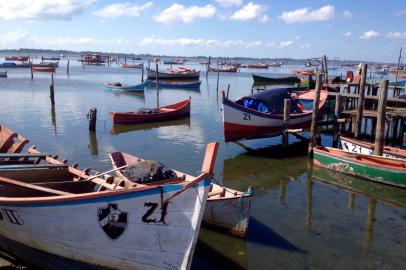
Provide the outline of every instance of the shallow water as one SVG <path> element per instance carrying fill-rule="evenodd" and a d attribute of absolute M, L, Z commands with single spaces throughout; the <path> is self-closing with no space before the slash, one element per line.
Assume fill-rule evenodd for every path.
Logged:
<path fill-rule="evenodd" d="M 0 80 L 0 104 L 2 109 L 0 123 L 25 136 L 43 152 L 58 153 L 60 158 L 102 171 L 111 169 L 108 153 L 115 151 L 123 151 L 149 159 L 162 161 L 168 166 L 195 175 L 200 169 L 205 146 L 208 142 L 217 141 L 221 143 L 215 170 L 217 180 L 232 188 L 246 190 L 248 186 L 254 186 L 249 232 L 246 240 L 235 238 L 207 228 L 201 230 L 192 269 L 402 269 L 406 263 L 406 191 L 373 184 L 348 188 L 361 180 L 314 169 L 306 156 L 306 145 L 301 144 L 285 149 L 275 146 L 281 142 L 281 138 L 262 139 L 244 142 L 245 148 L 235 143 L 223 143 L 220 91 L 230 85 L 230 98 L 234 99 L 251 93 L 252 79 L 250 70 L 242 69 L 241 73 L 220 75 L 219 92 L 216 88 L 217 74 L 212 73 L 206 78 L 203 71 L 200 91 L 189 90 L 149 89 L 142 95 L 103 90 L 103 83 L 109 81 L 135 84 L 141 81 L 141 70 L 102 66 L 82 66 L 71 60 L 70 76 L 66 75 L 66 62 L 61 60 L 61 66 L 55 75 L 55 107 L 51 106 L 49 95 L 50 74 L 34 74 L 35 79 L 31 81 L 29 69 L 9 69 L 9 78 Z M 175 102 L 192 96 L 191 117 L 163 123 L 124 126 L 120 125 L 113 126 L 108 112 L 134 110 L 141 107 L 157 107 Z M 86 115 L 91 107 L 97 107 L 97 131 L 95 136 L 88 132 L 88 123 Z M 267 72 L 287 73 L 290 68 L 271 69 Z M 323 143 L 331 145 L 331 138 L 323 136 Z M 190 67 L 204 69 L 201 65 L 190 63 Z M 346 72 L 337 70 L 337 74 Z"/>

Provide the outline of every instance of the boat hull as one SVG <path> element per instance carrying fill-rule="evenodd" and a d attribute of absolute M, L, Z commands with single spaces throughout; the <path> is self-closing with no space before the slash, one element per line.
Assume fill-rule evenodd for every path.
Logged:
<path fill-rule="evenodd" d="M 283 130 L 283 115 L 267 115 L 248 109 L 225 98 L 223 98 L 223 112 L 224 134 L 225 142 L 246 139 L 252 139 L 266 137 L 277 136 L 281 134 Z M 303 128 L 309 126 L 311 122 L 312 112 L 301 114 L 291 115 L 289 122 L 289 128 Z"/>
<path fill-rule="evenodd" d="M 203 222 L 226 230 L 231 234 L 240 237 L 245 237 L 247 233 L 248 229 L 250 207 L 251 201 L 251 195 L 244 194 L 244 195 L 238 197 L 234 197 L 213 199 L 208 198 L 203 218 Z"/>
<path fill-rule="evenodd" d="M 163 109 L 171 109 L 167 111 L 154 114 L 141 114 L 133 112 L 111 112 L 112 118 L 114 124 L 134 124 L 139 123 L 154 122 L 165 121 L 184 117 L 190 115 L 190 99 L 183 101 L 176 104 L 171 105 L 160 108 L 160 112 Z"/>
<path fill-rule="evenodd" d="M 362 154 L 369 155 L 373 154 L 374 150 L 374 145 L 370 143 L 365 142 L 349 138 L 344 137 L 340 137 L 340 139 L 341 149 L 347 152 Z M 384 147 L 383 152 L 383 157 L 391 158 L 406 159 L 406 151 L 390 147 Z"/>
<path fill-rule="evenodd" d="M 158 72 L 158 76 L 159 80 L 166 80 L 170 79 L 175 80 L 185 80 L 183 79 L 192 80 L 198 80 L 200 76 L 200 71 L 194 71 L 190 72 L 170 73 Z M 156 71 L 155 71 L 148 69 L 147 70 L 147 78 L 155 80 L 157 76 L 156 75 Z"/>
<path fill-rule="evenodd" d="M 24 256 L 25 252 L 15 247 L 24 247 L 67 259 L 78 263 L 67 269 L 76 269 L 75 265 L 85 264 L 110 269 L 188 269 L 196 243 L 206 201 L 210 180 L 204 180 L 200 183 L 171 199 L 169 205 L 161 205 L 163 200 L 181 189 L 184 185 L 167 185 L 134 192 L 113 192 L 113 195 L 87 198 L 79 200 L 61 200 L 52 202 L 14 203 L 0 202 L 0 236 L 12 243 L 12 245 L 2 242 L 0 246 L 12 255 L 17 257 Z M 36 266 L 46 269 L 55 269 L 55 265 L 39 260 L 33 260 Z"/>
<path fill-rule="evenodd" d="M 393 169 L 389 169 L 386 167 L 378 165 L 380 164 L 363 163 L 356 160 L 357 155 L 362 157 L 364 155 L 352 154 L 347 153 L 348 157 L 341 155 L 337 155 L 315 148 L 314 151 L 314 157 L 313 161 L 315 165 L 325 167 L 337 171 L 341 173 L 352 175 L 372 181 L 377 182 L 383 183 L 400 187 L 406 187 L 406 171 L 405 168 L 397 170 Z M 344 151 L 336 150 L 345 153 Z"/>
<path fill-rule="evenodd" d="M 136 85 L 131 85 L 117 86 L 110 84 L 106 83 L 105 85 L 105 89 L 109 90 L 122 91 L 140 92 L 144 93 L 145 84 L 143 83 Z"/>
<path fill-rule="evenodd" d="M 184 82 L 168 83 L 162 82 L 158 82 L 159 87 L 162 88 L 181 89 L 199 89 L 201 84 L 201 80 L 197 82 L 188 83 Z M 156 85 L 157 85 L 155 81 L 146 81 L 146 86 L 151 87 L 156 87 Z"/>
<path fill-rule="evenodd" d="M 274 78 L 262 76 L 254 74 L 252 74 L 252 75 L 254 82 L 254 83 L 258 83 L 265 84 L 263 83 L 272 84 L 293 84 L 298 83 L 301 81 L 295 76 L 285 77 L 281 77 L 277 78 L 277 77 Z"/>

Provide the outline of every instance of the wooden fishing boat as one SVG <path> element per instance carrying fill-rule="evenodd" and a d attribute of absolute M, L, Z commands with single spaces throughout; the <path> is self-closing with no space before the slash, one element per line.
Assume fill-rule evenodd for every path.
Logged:
<path fill-rule="evenodd" d="M 163 63 L 167 65 L 182 65 L 186 62 L 180 59 L 174 59 L 172 60 L 164 60 Z"/>
<path fill-rule="evenodd" d="M 144 66 L 144 64 L 143 63 L 137 64 L 132 64 L 122 63 L 121 66 L 123 68 L 143 68 Z"/>
<path fill-rule="evenodd" d="M 29 141 L 29 140 L 20 135 L 4 126 L 0 125 L 0 153 L 18 153 L 22 151 L 24 147 Z"/>
<path fill-rule="evenodd" d="M 340 141 L 341 149 L 347 152 L 369 155 L 373 154 L 374 148 L 374 144 L 368 142 L 342 136 L 340 136 Z M 386 146 L 383 149 L 383 154 L 382 156 L 389 158 L 391 158 L 406 159 L 406 150 L 404 150 L 397 148 Z"/>
<path fill-rule="evenodd" d="M 314 166 L 312 173 L 312 179 L 317 180 L 317 181 L 326 185 L 335 187 L 349 192 L 350 193 L 355 193 L 363 195 L 385 203 L 406 208 L 406 189 L 401 189 L 396 187 L 370 181 L 366 181 L 349 175 L 344 175 L 335 171 L 330 170 L 325 168 Z"/>
<path fill-rule="evenodd" d="M 238 71 L 238 67 L 236 66 L 230 66 L 214 67 L 210 67 L 209 65 L 208 70 L 210 72 L 227 72 L 234 73 Z"/>
<path fill-rule="evenodd" d="M 122 84 L 118 82 L 108 82 L 104 84 L 105 88 L 105 89 L 110 90 L 125 91 L 141 93 L 144 93 L 145 83 L 143 83 L 135 85 Z"/>
<path fill-rule="evenodd" d="M 277 84 L 293 84 L 298 83 L 300 82 L 299 78 L 295 76 L 281 77 L 271 77 L 263 76 L 255 74 L 252 74 L 252 75 L 254 82 L 254 83 L 258 83 Z"/>
<path fill-rule="evenodd" d="M 268 69 L 269 65 L 270 64 L 260 63 L 256 63 L 254 64 L 248 64 L 247 67 L 250 68 L 264 69 Z"/>
<path fill-rule="evenodd" d="M 150 122 L 156 122 L 169 120 L 184 117 L 190 115 L 190 105 L 191 99 L 189 96 L 189 99 L 183 100 L 177 103 L 158 108 L 152 109 L 147 109 L 143 108 L 138 111 L 134 112 L 110 112 L 114 124 L 130 124 Z"/>
<path fill-rule="evenodd" d="M 252 190 L 250 187 L 246 193 L 238 191 L 213 183 L 210 185 L 207 203 L 203 218 L 203 222 L 220 228 L 226 230 L 233 235 L 240 237 L 245 237 L 248 229 L 250 204 L 252 195 Z M 141 161 L 142 159 L 123 152 L 114 152 L 109 155 L 113 168 L 117 177 L 130 181 L 123 173 L 124 169 L 120 170 L 118 168 Z M 193 177 L 189 175 L 186 175 L 186 180 Z"/>
<path fill-rule="evenodd" d="M 7 70 L 5 71 L 0 71 L 0 77 L 5 78 L 7 78 Z"/>
<path fill-rule="evenodd" d="M 59 66 L 59 62 L 41 62 L 38 64 L 32 64 L 33 67 L 55 67 L 55 68 Z"/>
<path fill-rule="evenodd" d="M 197 177 L 187 178 L 180 172 L 173 178 L 160 180 L 147 184 L 139 184 L 112 177 L 102 179 L 97 176 L 90 176 L 73 167 L 60 164 L 60 169 L 72 174 L 78 173 L 82 177 L 73 181 L 66 181 L 65 177 L 42 177 L 25 181 L 25 177 L 21 175 L 21 181 L 0 176 L 1 187 L 0 208 L 1 217 L 0 228 L 0 249 L 13 256 L 42 269 L 189 269 L 197 239 L 206 203 L 208 191 L 218 148 L 218 143 L 208 144 L 201 173 Z M 47 162 L 52 162 L 48 156 Z"/>
<path fill-rule="evenodd" d="M 286 89 L 281 88 L 277 89 L 268 90 L 245 97 L 241 98 L 234 102 L 225 97 L 223 91 L 223 113 L 224 135 L 225 141 L 231 141 L 251 139 L 276 136 L 281 135 L 284 129 L 283 120 L 283 109 L 284 99 L 291 99 L 291 109 L 288 129 L 306 128 L 310 125 L 312 115 L 314 96 L 315 90 L 299 92 L 295 96 Z M 328 94 L 326 90 L 321 90 L 319 108 L 322 109 L 326 101 Z"/>
<path fill-rule="evenodd" d="M 31 64 L 27 62 L 22 62 L 24 63 L 17 64 L 13 62 L 3 62 L 5 63 L 0 63 L 0 68 L 30 68 L 31 66 Z"/>
<path fill-rule="evenodd" d="M 51 67 L 37 66 L 32 66 L 32 71 L 35 72 L 43 72 L 54 73 L 56 72 L 56 68 L 55 67 Z"/>
<path fill-rule="evenodd" d="M 200 89 L 201 81 L 195 81 L 191 82 L 187 81 L 158 81 L 158 84 L 160 88 L 165 88 L 184 89 Z M 156 81 L 151 80 L 147 80 L 144 84 L 148 87 L 156 87 L 157 84 Z"/>
<path fill-rule="evenodd" d="M 269 63 L 269 67 L 280 67 L 283 65 L 280 63 L 274 62 L 270 64 Z"/>
<path fill-rule="evenodd" d="M 400 187 L 406 187 L 406 160 L 388 158 L 379 156 L 359 154 L 346 152 L 338 149 L 319 146 L 313 149 L 314 155 L 313 163 L 318 166 L 325 167 L 342 173 L 351 175 L 372 181 Z"/>
<path fill-rule="evenodd" d="M 169 79 L 176 80 L 185 80 L 183 79 L 192 80 L 199 80 L 200 75 L 200 71 L 197 71 L 184 68 L 180 68 L 176 69 L 169 69 L 166 71 L 158 71 L 158 80 L 171 80 Z M 150 79 L 155 80 L 157 76 L 156 71 L 147 68 L 147 78 Z"/>
<path fill-rule="evenodd" d="M 24 62 L 29 60 L 29 56 L 8 56 L 10 57 L 5 57 L 5 60 L 8 61 L 20 61 Z"/>

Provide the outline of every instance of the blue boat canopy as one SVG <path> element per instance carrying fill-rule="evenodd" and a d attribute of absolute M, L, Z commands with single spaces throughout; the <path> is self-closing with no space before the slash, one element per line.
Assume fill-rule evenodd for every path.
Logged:
<path fill-rule="evenodd" d="M 263 113 L 276 114 L 283 114 L 284 99 L 291 99 L 290 113 L 301 113 L 303 112 L 299 105 L 300 105 L 299 99 L 292 98 L 288 89 L 284 88 L 278 88 L 257 93 L 249 96 L 243 97 L 237 100 L 236 103 L 243 106 L 247 108 L 253 109 Z"/>

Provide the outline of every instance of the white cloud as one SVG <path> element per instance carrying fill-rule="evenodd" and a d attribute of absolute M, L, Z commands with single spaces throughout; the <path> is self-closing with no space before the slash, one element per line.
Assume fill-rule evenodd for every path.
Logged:
<path fill-rule="evenodd" d="M 401 16 L 406 15 L 406 9 L 404 10 L 402 10 L 394 12 L 394 15 L 397 16 Z"/>
<path fill-rule="evenodd" d="M 61 1 L 49 0 L 20 0 L 4 1 L 4 0 L 0 2 L 0 20 L 11 20 L 15 19 L 22 20 L 69 20 L 76 15 L 82 13 L 85 8 L 97 0 L 65 0 Z"/>
<path fill-rule="evenodd" d="M 396 39 L 406 39 L 406 32 L 391 32 L 387 33 L 387 38 Z"/>
<path fill-rule="evenodd" d="M 194 6 L 186 7 L 178 3 L 174 3 L 173 5 L 167 8 L 153 18 L 157 21 L 166 24 L 170 24 L 177 21 L 181 21 L 184 23 L 189 23 L 193 22 L 195 18 L 208 18 L 214 16 L 216 12 L 216 8 L 212 5 L 208 4 L 205 6 Z"/>
<path fill-rule="evenodd" d="M 311 44 L 307 43 L 305 43 L 301 45 L 300 48 L 301 49 L 303 50 L 304 49 L 312 47 L 311 46 Z"/>
<path fill-rule="evenodd" d="M 99 16 L 105 18 L 113 18 L 125 16 L 132 17 L 136 17 L 140 16 L 141 12 L 153 6 L 153 2 L 148 2 L 142 5 L 127 3 L 123 3 L 113 4 L 106 6 L 103 8 L 97 11 L 93 12 L 93 15 Z"/>
<path fill-rule="evenodd" d="M 291 40 L 287 40 L 289 41 L 283 41 L 279 43 L 278 47 L 281 48 L 285 48 L 290 47 L 293 43 L 293 41 Z"/>
<path fill-rule="evenodd" d="M 26 39 L 29 35 L 29 33 L 28 32 L 24 30 L 19 29 L 14 31 L 13 31 L 6 34 L 0 37 L 0 44 L 6 45 L 10 44 L 14 44 L 19 43 Z"/>
<path fill-rule="evenodd" d="M 365 32 L 358 38 L 361 39 L 367 40 L 378 36 L 381 35 L 377 32 L 371 30 L 366 32 Z"/>
<path fill-rule="evenodd" d="M 343 12 L 342 16 L 346 18 L 352 18 L 353 16 L 352 12 L 351 12 L 347 10 Z"/>
<path fill-rule="evenodd" d="M 352 32 L 348 32 L 350 31 L 343 33 L 342 35 L 345 37 L 351 37 L 352 36 Z"/>
<path fill-rule="evenodd" d="M 230 16 L 230 19 L 235 20 L 245 21 L 249 20 L 256 19 L 260 22 L 263 23 L 267 22 L 269 19 L 268 15 L 266 14 L 265 13 L 267 9 L 266 7 L 258 4 L 255 4 L 251 2 L 248 3 L 248 4 L 244 6 L 239 10 L 237 10 L 234 14 Z"/>
<path fill-rule="evenodd" d="M 317 10 L 313 10 L 313 11 L 308 8 L 304 8 L 286 12 L 284 12 L 278 17 L 286 23 L 300 23 L 312 21 L 324 21 L 330 19 L 334 17 L 334 6 L 328 5 L 326 5 Z"/>
<path fill-rule="evenodd" d="M 214 0 L 220 5 L 226 7 L 235 6 L 233 5 L 238 6 L 242 4 L 242 0 Z"/>

